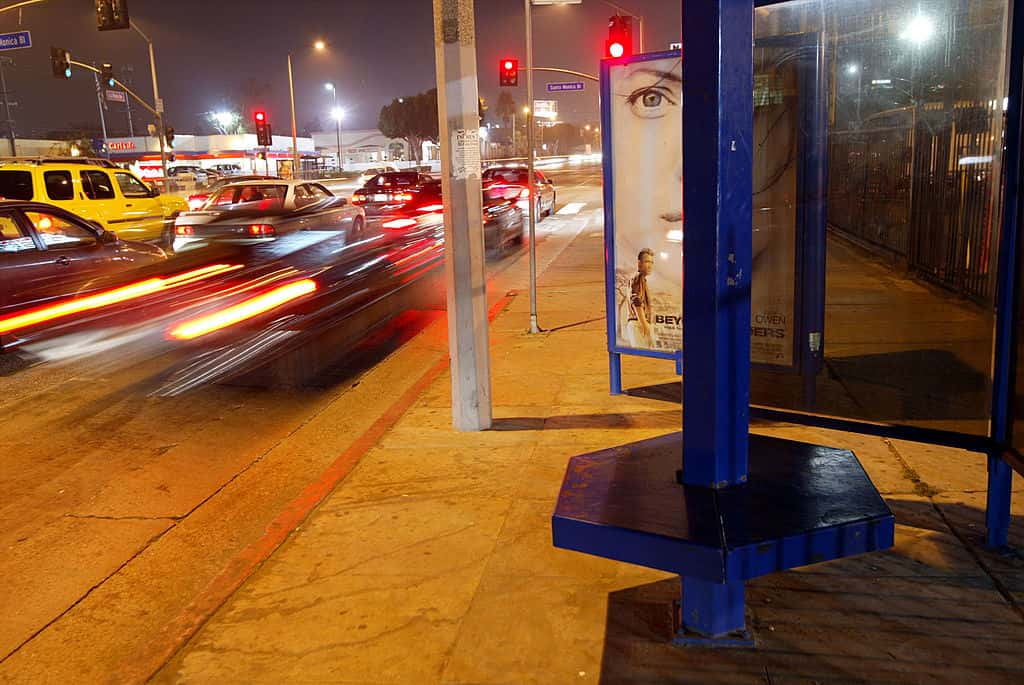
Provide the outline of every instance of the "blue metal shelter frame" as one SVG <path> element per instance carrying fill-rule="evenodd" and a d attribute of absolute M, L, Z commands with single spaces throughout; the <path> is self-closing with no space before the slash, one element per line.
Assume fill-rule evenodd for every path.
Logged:
<path fill-rule="evenodd" d="M 998 254 L 999 268 L 991 425 L 988 436 L 888 425 L 749 406 L 752 135 L 752 0 L 715 0 L 683 3 L 683 130 L 701 132 L 688 138 L 683 150 L 684 208 L 687 224 L 703 228 L 685 234 L 684 273 L 683 411 L 685 432 L 571 458 L 552 522 L 554 545 L 679 573 L 683 584 L 678 642 L 686 644 L 750 645 L 744 618 L 744 581 L 766 573 L 892 546 L 895 519 L 850 451 L 747 434 L 750 415 L 965 448 L 988 454 L 987 541 L 992 546 L 1006 545 L 1009 524 L 1012 470 L 1024 462 L 1011 446 L 1020 278 L 1018 235 L 1024 207 L 1021 189 L 1024 134 L 1024 0 L 1011 0 L 1009 86 L 1004 157 L 1004 208 Z M 682 458 L 674 479 L 665 477 Z"/>

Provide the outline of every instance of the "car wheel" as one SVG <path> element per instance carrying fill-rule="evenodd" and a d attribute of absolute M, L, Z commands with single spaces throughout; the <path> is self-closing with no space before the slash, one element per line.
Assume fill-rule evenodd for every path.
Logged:
<path fill-rule="evenodd" d="M 362 217 L 356 217 L 353 221 L 352 228 L 349 237 L 349 242 L 357 242 L 362 240 L 364 236 L 365 223 Z"/>

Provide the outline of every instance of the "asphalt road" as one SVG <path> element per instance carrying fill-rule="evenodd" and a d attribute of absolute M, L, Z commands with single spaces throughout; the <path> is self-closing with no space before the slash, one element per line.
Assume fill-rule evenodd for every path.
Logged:
<path fill-rule="evenodd" d="M 276 386 L 262 378 L 241 378 L 169 398 L 156 392 L 180 358 L 125 346 L 69 362 L 32 365 L 20 356 L 0 355 L 0 452 L 3 456 L 0 480 L 0 606 L 0 682 L 31 672 L 51 675 L 49 668 L 67 669 L 68 678 L 80 682 L 102 681 L 129 654 L 159 644 L 161 631 L 181 618 L 183 600 L 194 596 L 308 484 L 381 414 L 447 348 L 442 311 L 415 309 L 365 336 L 351 351 L 311 383 L 296 387 Z M 538 224 L 538 253 L 550 239 L 568 244 L 569 234 L 600 215 L 600 166 L 546 169 L 556 183 L 558 215 Z M 488 263 L 492 292 L 508 288 L 507 273 L 522 273 L 526 257 L 525 247 Z M 424 330 L 417 347 L 405 344 Z"/>

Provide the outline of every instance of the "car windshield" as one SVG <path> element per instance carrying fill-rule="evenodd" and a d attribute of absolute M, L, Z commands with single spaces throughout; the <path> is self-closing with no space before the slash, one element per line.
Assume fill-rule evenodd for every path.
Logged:
<path fill-rule="evenodd" d="M 283 204 L 288 186 L 275 184 L 267 184 L 265 185 L 241 185 L 227 186 L 218 191 L 213 197 L 210 203 L 211 206 L 258 202 L 263 203 L 262 208 L 280 208 Z"/>
<path fill-rule="evenodd" d="M 31 200 L 33 196 L 32 178 L 31 173 L 26 171 L 6 170 L 0 170 L 0 198 L 6 199 L 25 200 Z"/>
<path fill-rule="evenodd" d="M 527 170 L 523 169 L 488 169 L 483 174 L 484 181 L 493 181 L 501 183 L 518 184 L 527 184 L 528 178 Z"/>

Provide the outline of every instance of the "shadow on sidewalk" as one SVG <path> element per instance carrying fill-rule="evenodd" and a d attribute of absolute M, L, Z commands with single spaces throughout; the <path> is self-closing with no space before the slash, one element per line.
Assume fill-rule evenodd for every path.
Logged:
<path fill-rule="evenodd" d="M 1011 597 L 1024 591 L 1024 560 L 1017 556 L 1003 556 L 972 544 L 981 537 L 968 533 L 973 553 L 951 535 L 948 525 L 983 520 L 982 510 L 961 504 L 940 505 L 941 516 L 930 501 L 891 500 L 899 523 L 896 548 L 883 553 L 863 555 L 756 579 L 747 585 L 747 619 L 758 645 L 752 650 L 682 648 L 671 645 L 680 582 L 674 578 L 609 593 L 600 683 L 822 683 L 826 682 L 901 683 L 1024 683 L 1024 665 L 1019 658 L 1019 641 L 1024 638 L 1024 619 Z M 1024 517 L 1016 516 L 1011 526 L 1020 532 Z"/>
<path fill-rule="evenodd" d="M 679 430 L 680 414 L 678 410 L 662 410 L 664 411 L 628 413 L 576 414 L 545 417 L 510 417 L 494 419 L 491 429 L 496 431 L 549 430 L 636 428 L 664 428 L 668 431 Z"/>

